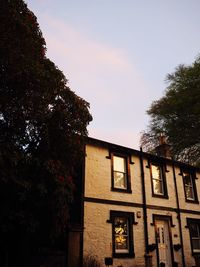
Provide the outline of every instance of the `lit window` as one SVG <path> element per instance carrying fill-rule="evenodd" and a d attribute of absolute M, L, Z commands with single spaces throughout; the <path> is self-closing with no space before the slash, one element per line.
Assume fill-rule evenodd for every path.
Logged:
<path fill-rule="evenodd" d="M 167 195 L 166 188 L 165 176 L 164 175 L 163 166 L 161 165 L 152 163 L 151 166 L 151 171 L 152 187 L 153 195 L 156 196 L 161 196 L 165 197 Z"/>
<path fill-rule="evenodd" d="M 134 213 L 125 212 L 121 211 L 110 211 L 110 222 L 112 223 L 112 227 L 113 253 L 113 257 L 119 258 L 122 257 L 134 257 L 133 242 L 133 231 L 134 217 Z"/>
<path fill-rule="evenodd" d="M 129 251 L 129 239 L 128 226 L 128 219 L 124 217 L 115 217 L 114 222 L 114 232 L 115 238 L 114 236 L 115 244 L 115 253 L 128 253 Z"/>
<path fill-rule="evenodd" d="M 159 194 L 163 195 L 164 194 L 163 185 L 163 181 L 161 168 L 160 166 L 152 165 L 152 174 L 153 190 L 154 194 Z"/>
<path fill-rule="evenodd" d="M 126 158 L 121 157 L 117 156 L 113 156 L 113 168 L 114 188 L 125 189 L 127 189 L 127 173 L 126 162 Z"/>
<path fill-rule="evenodd" d="M 195 200 L 194 190 L 194 186 L 192 177 L 191 173 L 187 171 L 183 171 L 183 177 L 185 192 L 185 196 L 187 200 Z"/>
<path fill-rule="evenodd" d="M 111 175 L 112 178 L 111 183 L 111 190 L 114 191 L 122 192 L 127 193 L 131 193 L 132 191 L 131 192 L 130 165 L 130 159 L 128 155 L 114 154 L 112 154 L 111 160 L 112 158 L 111 164 L 112 168 L 111 169 L 112 174 Z"/>

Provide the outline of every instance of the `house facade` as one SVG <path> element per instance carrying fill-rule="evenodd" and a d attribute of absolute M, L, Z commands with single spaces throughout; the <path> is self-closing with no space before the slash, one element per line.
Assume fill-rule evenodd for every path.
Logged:
<path fill-rule="evenodd" d="M 82 231 L 80 235 L 80 249 L 81 259 L 89 256 L 95 256 L 102 266 L 127 267 L 140 267 L 144 266 L 155 267 L 162 266 L 171 267 L 176 266 L 187 267 L 198 266 L 198 255 L 200 255 L 200 204 L 199 206 L 200 192 L 200 170 L 191 166 L 162 157 L 155 156 L 150 154 L 91 138 L 87 138 L 85 163 L 83 168 L 82 207 Z"/>

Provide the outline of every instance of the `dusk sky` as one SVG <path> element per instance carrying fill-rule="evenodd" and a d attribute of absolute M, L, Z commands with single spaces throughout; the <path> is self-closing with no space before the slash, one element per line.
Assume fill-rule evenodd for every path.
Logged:
<path fill-rule="evenodd" d="M 172 73 L 179 64 L 191 64 L 200 53 L 200 0 L 56 0 L 27 0 L 28 7 L 32 10 L 37 17 L 42 32 L 47 44 L 47 55 L 63 72 L 69 81 L 68 85 L 75 93 L 90 103 L 90 109 L 93 119 L 88 128 L 89 136 L 103 140 L 137 149 L 139 149 L 140 132 L 146 129 L 149 121 L 146 111 L 154 100 L 158 99 L 162 96 L 167 85 L 165 78 L 168 73 Z"/>

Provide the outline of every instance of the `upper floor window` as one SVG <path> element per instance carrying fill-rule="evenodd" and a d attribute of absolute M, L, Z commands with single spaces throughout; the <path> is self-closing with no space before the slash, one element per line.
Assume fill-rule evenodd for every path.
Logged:
<path fill-rule="evenodd" d="M 152 188 L 153 196 L 167 197 L 167 192 L 165 176 L 163 166 L 160 164 L 155 163 L 151 163 L 151 172 Z"/>
<path fill-rule="evenodd" d="M 192 251 L 194 253 L 200 253 L 200 220 L 194 219 L 187 219 L 188 226 L 189 228 L 190 236 Z"/>
<path fill-rule="evenodd" d="M 128 167 L 129 162 L 128 161 L 128 157 L 114 154 L 113 156 L 112 154 L 112 189 L 118 191 L 126 191 L 130 192 L 130 182 L 129 165 Z"/>
<path fill-rule="evenodd" d="M 189 170 L 182 170 L 183 183 L 184 185 L 185 195 L 186 201 L 193 201 L 191 202 L 197 201 L 197 196 L 196 191 L 195 180 L 194 173 Z"/>
<path fill-rule="evenodd" d="M 114 187 L 117 188 L 126 189 L 127 187 L 127 175 L 126 158 L 117 156 L 113 156 L 113 169 L 114 183 Z"/>

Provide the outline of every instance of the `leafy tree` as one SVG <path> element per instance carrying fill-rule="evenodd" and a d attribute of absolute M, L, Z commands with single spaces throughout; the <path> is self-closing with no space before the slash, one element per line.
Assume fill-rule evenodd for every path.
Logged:
<path fill-rule="evenodd" d="M 200 164 L 200 57 L 198 57 L 193 64 L 189 66 L 181 65 L 176 68 L 175 72 L 167 76 L 167 80 L 169 83 L 164 96 L 160 99 L 153 102 L 151 106 L 147 112 L 151 118 L 150 124 L 148 130 L 142 134 L 141 143 L 147 150 L 152 151 L 157 144 L 157 137 L 160 133 L 164 133 L 168 137 L 168 141 L 172 146 L 173 155 L 176 159 L 184 161 L 191 164 Z"/>
<path fill-rule="evenodd" d="M 72 200 L 76 181 L 71 177 L 75 177 L 75 171 L 80 164 L 84 154 L 84 139 L 87 135 L 87 126 L 92 118 L 88 110 L 89 104 L 70 90 L 67 84 L 67 80 L 63 74 L 46 56 L 46 45 L 35 16 L 27 7 L 23 0 L 1 0 L 0 5 L 0 121 L 0 223 L 1 245 L 4 249 L 14 244 L 14 240 L 19 242 L 24 238 L 33 238 L 39 245 L 53 240 L 64 233 L 67 227 L 69 206 Z"/>

